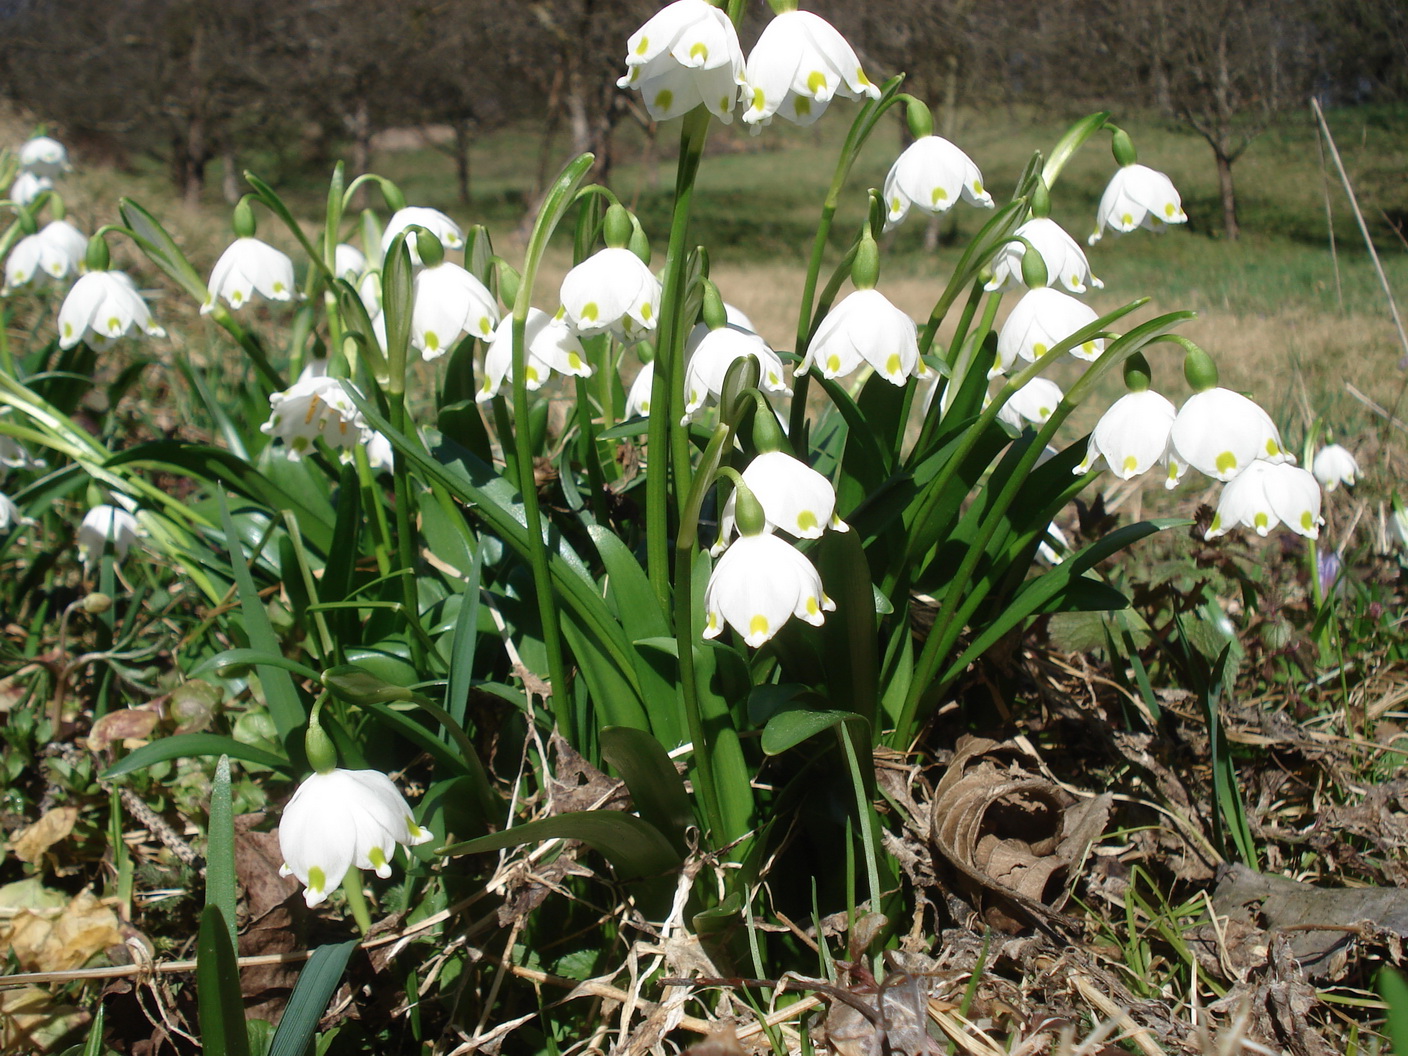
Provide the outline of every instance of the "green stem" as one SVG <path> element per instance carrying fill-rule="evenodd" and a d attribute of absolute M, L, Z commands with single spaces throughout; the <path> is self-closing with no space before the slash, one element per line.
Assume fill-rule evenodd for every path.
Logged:
<path fill-rule="evenodd" d="M 675 547 L 675 572 L 674 611 L 681 691 L 692 745 L 695 781 L 709 827 L 714 833 L 719 847 L 727 842 L 728 835 L 714 774 L 711 741 L 705 730 L 698 698 L 693 652 L 695 639 L 694 630 L 692 588 L 693 545 L 681 543 Z"/>
<path fill-rule="evenodd" d="M 576 397 L 576 408 L 580 457 L 587 468 L 591 510 L 598 523 L 607 524 L 608 512 L 605 499 L 605 480 L 602 470 L 596 428 L 591 411 L 591 404 L 588 380 L 578 376 L 575 380 Z"/>
<path fill-rule="evenodd" d="M 684 375 L 683 349 L 687 326 L 680 316 L 686 299 L 684 290 L 689 224 L 694 188 L 712 115 L 702 106 L 691 111 L 683 120 L 672 217 L 665 267 L 648 433 L 647 512 L 647 559 L 649 579 L 663 611 L 670 610 L 669 557 L 669 500 L 671 467 L 676 475 L 675 487 L 681 498 L 687 492 L 690 475 L 688 430 L 674 421 L 683 405 Z"/>
<path fill-rule="evenodd" d="M 361 871 L 354 866 L 348 872 L 343 880 L 342 887 L 350 911 L 360 931 L 364 937 L 371 931 L 372 923 L 368 906 L 362 888 Z"/>

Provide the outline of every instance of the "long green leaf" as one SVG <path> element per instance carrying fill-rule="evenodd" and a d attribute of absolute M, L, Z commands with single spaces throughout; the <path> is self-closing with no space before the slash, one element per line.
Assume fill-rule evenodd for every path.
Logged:
<path fill-rule="evenodd" d="M 778 755 L 818 734 L 842 724 L 856 726 L 855 744 L 869 744 L 869 725 L 863 717 L 853 712 L 833 709 L 819 709 L 806 706 L 806 701 L 815 697 L 808 694 L 788 704 L 768 721 L 762 734 L 762 749 L 768 755 Z"/>
<path fill-rule="evenodd" d="M 228 936 L 231 949 L 237 949 L 236 924 L 236 876 L 233 811 L 229 755 L 221 755 L 212 784 L 206 852 L 206 905 L 218 908 L 228 929 Z"/>
<path fill-rule="evenodd" d="M 603 759 L 620 773 L 642 818 L 661 831 L 681 850 L 686 849 L 685 834 L 689 826 L 695 824 L 694 812 L 682 778 L 663 746 L 648 732 L 627 727 L 608 727 L 601 732 L 601 752 Z"/>
<path fill-rule="evenodd" d="M 219 907 L 209 903 L 202 912 L 199 929 L 196 975 L 199 1019 L 203 1053 L 207 1056 L 249 1056 L 248 1036 L 235 953 L 229 937 L 229 928 Z"/>
<path fill-rule="evenodd" d="M 1399 972 L 1389 967 L 1382 967 L 1376 976 L 1376 988 L 1387 1005 L 1386 1024 L 1392 1047 L 1391 1051 L 1401 1056 L 1408 1053 L 1408 984 Z"/>
<path fill-rule="evenodd" d="M 343 975 L 348 961 L 358 945 L 357 939 L 325 945 L 316 948 L 301 972 L 269 1047 L 268 1056 L 307 1056 L 317 1027 Z"/>
<path fill-rule="evenodd" d="M 149 258 L 198 303 L 204 303 L 209 294 L 207 286 L 175 241 L 152 214 L 132 199 L 122 198 L 119 202 L 119 212 L 126 226 L 138 236 L 139 244 Z"/>
<path fill-rule="evenodd" d="M 622 880 L 644 879 L 669 872 L 679 865 L 681 856 L 659 829 L 638 817 L 620 812 L 600 810 L 565 813 L 527 823 L 496 833 L 443 848 L 441 854 L 454 855 L 489 852 L 550 839 L 581 840 L 606 857 Z"/>
<path fill-rule="evenodd" d="M 107 780 L 148 767 L 156 763 L 174 759 L 224 755 L 250 763 L 267 767 L 292 776 L 298 772 L 288 759 L 224 736 L 208 733 L 188 733 L 162 738 L 139 748 L 104 771 L 101 778 Z"/>

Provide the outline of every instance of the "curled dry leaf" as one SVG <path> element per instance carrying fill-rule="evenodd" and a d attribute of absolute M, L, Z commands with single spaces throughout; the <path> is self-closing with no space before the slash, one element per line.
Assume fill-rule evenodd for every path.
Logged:
<path fill-rule="evenodd" d="M 147 741 L 160 720 L 160 715 L 150 706 L 118 709 L 107 713 L 95 722 L 88 738 L 88 747 L 95 752 L 101 752 L 113 743 L 122 742 L 128 747 L 135 747 Z"/>
<path fill-rule="evenodd" d="M 1018 742 L 969 737 L 960 741 L 955 755 L 935 792 L 931 810 L 931 839 L 939 854 L 958 872 L 961 885 L 991 925 L 1011 933 L 1034 921 L 1049 919 L 1066 901 L 1071 870 L 1082 861 L 1091 843 L 1103 832 L 1113 799 L 1107 794 L 1081 800 L 1028 766 L 1035 758 Z"/>
<path fill-rule="evenodd" d="M 85 889 L 59 911 L 23 909 L 0 928 L 0 949 L 10 949 L 24 971 L 62 971 L 83 966 L 93 957 L 111 946 L 122 945 L 123 939 L 116 913 Z"/>
<path fill-rule="evenodd" d="M 8 846 L 19 859 L 37 865 L 47 850 L 70 835 L 78 817 L 78 808 L 70 806 L 52 808 L 36 822 L 18 831 Z"/>

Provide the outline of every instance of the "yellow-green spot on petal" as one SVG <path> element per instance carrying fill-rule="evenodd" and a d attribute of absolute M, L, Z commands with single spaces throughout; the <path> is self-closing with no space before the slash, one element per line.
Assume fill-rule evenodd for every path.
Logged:
<path fill-rule="evenodd" d="M 1048 346 L 1043 342 L 1034 342 L 1032 349 L 1034 355 L 1039 358 L 1048 352 Z"/>
<path fill-rule="evenodd" d="M 827 77 L 822 71 L 814 70 L 808 75 L 806 83 L 808 91 L 814 94 L 826 88 L 827 84 Z"/>
<path fill-rule="evenodd" d="M 1269 516 L 1264 512 L 1257 512 L 1254 516 L 1253 521 L 1254 527 L 1260 529 L 1265 529 L 1269 528 Z"/>
<path fill-rule="evenodd" d="M 582 307 L 579 313 L 579 319 L 589 322 L 597 320 L 599 313 L 599 308 L 596 302 L 589 302 Z"/>
<path fill-rule="evenodd" d="M 660 91 L 655 98 L 655 105 L 657 109 L 667 111 L 670 109 L 673 99 L 673 93 L 668 89 Z"/>
<path fill-rule="evenodd" d="M 1040 419 L 1044 420 L 1048 418 L 1052 412 L 1049 408 L 1042 406 L 1038 408 L 1038 415 Z"/>
<path fill-rule="evenodd" d="M 1169 480 L 1176 480 L 1178 476 L 1178 468 L 1177 464 L 1170 462 L 1168 465 L 1168 471 L 1167 475 Z"/>
<path fill-rule="evenodd" d="M 326 875 L 323 869 L 317 866 L 313 866 L 309 870 L 307 889 L 315 893 L 321 893 L 325 891 L 326 882 Z"/>
<path fill-rule="evenodd" d="M 820 607 L 816 597 L 807 597 L 805 607 L 808 615 L 814 616 L 820 613 Z"/>
<path fill-rule="evenodd" d="M 901 198 L 897 196 L 894 196 L 891 201 L 891 212 L 897 212 L 901 211 L 903 204 Z"/>
<path fill-rule="evenodd" d="M 752 109 L 760 111 L 766 109 L 766 97 L 762 88 L 758 87 L 753 90 Z"/>
<path fill-rule="evenodd" d="M 1300 520 L 1301 528 L 1308 532 L 1312 530 L 1314 524 L 1312 515 L 1309 510 L 1301 512 Z"/>
<path fill-rule="evenodd" d="M 645 55 L 649 48 L 649 40 L 648 36 L 642 36 L 639 41 L 636 48 L 636 55 Z"/>
<path fill-rule="evenodd" d="M 649 415 L 650 411 L 650 400 L 643 400 L 640 404 L 640 410 L 643 415 Z"/>
<path fill-rule="evenodd" d="M 707 629 L 711 631 L 716 631 L 719 626 L 717 618 L 714 612 L 709 612 L 707 616 Z"/>
<path fill-rule="evenodd" d="M 121 333 L 121 323 L 119 318 L 113 315 L 107 322 L 107 327 L 110 332 L 117 333 Z"/>
<path fill-rule="evenodd" d="M 1266 449 L 1269 456 L 1276 457 L 1282 453 L 1279 445 L 1274 438 L 1268 438 L 1266 445 Z"/>
<path fill-rule="evenodd" d="M 1171 202 L 1167 202 L 1164 207 L 1164 212 L 1166 216 L 1171 218 L 1175 216 L 1177 211 L 1176 206 Z"/>
<path fill-rule="evenodd" d="M 371 863 L 374 869 L 380 869 L 389 865 L 384 852 L 381 847 L 373 846 L 368 853 L 368 859 Z"/>
<path fill-rule="evenodd" d="M 718 107 L 720 111 L 726 113 L 731 110 L 732 99 L 728 94 L 720 98 Z"/>
<path fill-rule="evenodd" d="M 72 337 L 73 332 L 72 324 L 66 322 L 63 327 L 64 338 Z"/>
<path fill-rule="evenodd" d="M 1128 212 L 1121 214 L 1121 222 L 1126 226 L 1132 226 L 1134 222 L 1134 217 Z"/>
<path fill-rule="evenodd" d="M 1122 467 L 1125 472 L 1133 472 L 1137 470 L 1138 466 L 1138 461 L 1136 457 L 1132 455 L 1128 455 L 1123 459 Z"/>
<path fill-rule="evenodd" d="M 525 376 L 528 382 L 536 382 L 540 380 L 539 371 L 534 367 L 530 365 L 525 368 Z"/>
<path fill-rule="evenodd" d="M 797 515 L 797 526 L 800 532 L 805 532 L 816 528 L 819 523 L 814 511 L 804 510 Z"/>
<path fill-rule="evenodd" d="M 938 203 L 948 200 L 949 196 L 945 188 L 941 186 L 935 186 L 931 193 L 931 203 L 938 206 Z"/>
<path fill-rule="evenodd" d="M 640 309 L 640 316 L 643 321 L 649 321 L 653 316 L 654 309 L 651 303 L 647 301 L 648 302 L 643 303 Z"/>
<path fill-rule="evenodd" d="M 274 294 L 280 294 L 285 292 L 286 288 L 282 282 L 275 282 L 272 287 Z"/>
<path fill-rule="evenodd" d="M 584 364 L 580 356 L 576 352 L 568 351 L 568 362 L 570 367 L 574 370 L 579 370 L 583 368 Z"/>
<path fill-rule="evenodd" d="M 424 340 L 425 346 L 428 351 L 435 351 L 439 350 L 440 346 L 438 335 L 432 331 L 427 331 L 424 336 Z"/>
<path fill-rule="evenodd" d="M 628 80 L 628 83 L 633 83 L 639 79 L 641 67 L 635 66 L 631 68 Z"/>
<path fill-rule="evenodd" d="M 1216 531 L 1220 529 L 1222 523 L 1221 514 L 1215 514 L 1210 526 L 1210 531 Z"/>
<path fill-rule="evenodd" d="M 901 359 L 898 353 L 891 353 L 886 362 L 886 372 L 891 375 L 898 375 L 901 371 Z"/>
<path fill-rule="evenodd" d="M 1069 282 L 1073 288 L 1081 285 L 1080 277 L 1076 274 L 1072 274 L 1070 277 Z"/>
<path fill-rule="evenodd" d="M 764 615 L 759 614 L 753 616 L 749 624 L 749 635 L 763 634 L 767 634 L 769 630 L 769 622 Z"/>
<path fill-rule="evenodd" d="M 1218 454 L 1215 461 L 1215 467 L 1219 473 L 1229 473 L 1235 470 L 1238 464 L 1236 457 L 1231 451 L 1225 451 Z"/>
<path fill-rule="evenodd" d="M 560 305 L 556 311 L 553 318 L 559 320 L 565 318 L 566 313 L 566 309 L 565 305 Z"/>
<path fill-rule="evenodd" d="M 975 195 L 980 196 L 984 195 L 984 187 L 981 180 L 974 180 L 972 185 Z"/>
<path fill-rule="evenodd" d="M 407 828 L 410 835 L 413 839 L 421 839 L 425 834 L 425 830 L 420 827 L 408 814 L 406 820 Z"/>
<path fill-rule="evenodd" d="M 840 372 L 841 364 L 839 355 L 835 353 L 831 353 L 827 358 L 826 365 L 829 372 L 835 374 Z"/>
<path fill-rule="evenodd" d="M 492 333 L 492 325 L 490 320 L 486 315 L 479 320 L 479 326 L 481 333 L 487 336 Z"/>
<path fill-rule="evenodd" d="M 696 42 L 691 48 L 689 54 L 692 59 L 708 60 L 708 48 L 706 44 L 702 42 Z"/>
<path fill-rule="evenodd" d="M 810 114 L 811 110 L 811 101 L 808 97 L 802 96 L 796 96 L 794 103 L 795 113 L 799 116 L 804 116 Z"/>
<path fill-rule="evenodd" d="M 780 379 L 775 371 L 770 371 L 768 375 L 768 381 L 770 385 L 776 386 L 780 384 Z"/>
<path fill-rule="evenodd" d="M 869 86 L 871 83 L 868 77 L 860 67 L 856 67 L 856 82 L 862 86 Z"/>
<path fill-rule="evenodd" d="M 1095 342 L 1093 341 L 1087 341 L 1082 344 L 1082 349 L 1085 353 L 1094 355 L 1095 351 Z"/>

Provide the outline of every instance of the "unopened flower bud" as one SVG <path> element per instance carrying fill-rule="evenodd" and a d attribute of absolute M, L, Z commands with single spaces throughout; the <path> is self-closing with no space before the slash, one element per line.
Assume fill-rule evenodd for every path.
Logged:
<path fill-rule="evenodd" d="M 424 227 L 416 227 L 415 232 L 415 243 L 421 262 L 428 268 L 435 267 L 444 261 L 444 247 L 440 239 Z"/>
<path fill-rule="evenodd" d="M 87 595 L 82 601 L 81 605 L 84 612 L 91 615 L 98 615 L 106 612 L 112 607 L 113 599 L 107 594 L 95 591 Z"/>

